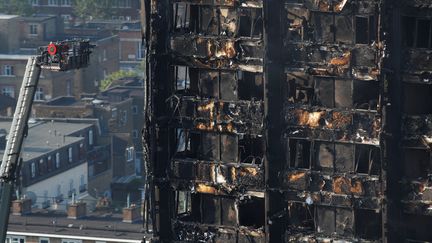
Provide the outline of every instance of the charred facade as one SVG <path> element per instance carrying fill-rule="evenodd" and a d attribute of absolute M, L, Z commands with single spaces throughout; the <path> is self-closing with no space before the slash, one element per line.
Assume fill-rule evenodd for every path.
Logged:
<path fill-rule="evenodd" d="M 147 27 L 146 35 L 149 51 L 148 73 L 149 117 L 146 125 L 144 144 L 149 147 L 148 179 L 150 192 L 148 215 L 152 220 L 155 241 L 167 242 L 432 242 L 432 210 L 431 152 L 432 138 L 432 68 L 430 58 L 432 54 L 432 2 L 424 0 L 391 1 L 381 0 L 154 0 L 143 3 Z"/>

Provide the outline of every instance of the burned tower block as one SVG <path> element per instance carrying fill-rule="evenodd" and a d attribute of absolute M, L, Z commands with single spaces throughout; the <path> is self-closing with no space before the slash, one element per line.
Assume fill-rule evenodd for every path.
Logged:
<path fill-rule="evenodd" d="M 432 43 L 432 8 L 429 0 L 396 1 L 378 0 L 179 0 L 153 0 L 143 7 L 148 16 L 150 111 L 155 118 L 149 127 L 150 171 L 154 177 L 151 186 L 153 193 L 151 216 L 153 220 L 154 236 L 165 242 L 432 242 L 432 188 L 430 179 L 432 134 L 432 68 L 430 60 Z"/>

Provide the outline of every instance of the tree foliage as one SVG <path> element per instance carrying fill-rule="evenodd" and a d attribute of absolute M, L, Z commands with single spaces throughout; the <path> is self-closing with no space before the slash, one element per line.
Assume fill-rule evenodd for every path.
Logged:
<path fill-rule="evenodd" d="M 75 0 L 73 5 L 74 11 L 77 17 L 81 19 L 81 21 L 86 22 L 89 20 L 94 19 L 104 19 L 111 18 L 112 12 L 112 0 Z"/>
<path fill-rule="evenodd" d="M 129 71 L 119 70 L 121 71 L 114 72 L 109 75 L 103 80 L 101 81 L 100 88 L 101 91 L 105 91 L 106 90 L 113 86 L 117 80 L 124 78 L 132 77 L 136 77 L 139 76 L 137 71 Z"/>
<path fill-rule="evenodd" d="M 10 0 L 8 1 L 4 0 L 0 0 L 0 12 L 4 13 L 9 14 L 24 16 L 29 16 L 33 14 L 34 10 L 28 0 Z"/>

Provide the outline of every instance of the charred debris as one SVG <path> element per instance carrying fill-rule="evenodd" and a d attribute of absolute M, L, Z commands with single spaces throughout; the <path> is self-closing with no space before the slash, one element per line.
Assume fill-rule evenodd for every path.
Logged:
<path fill-rule="evenodd" d="M 144 2 L 149 62 L 147 87 L 149 116 L 145 132 L 145 146 L 149 148 L 148 179 L 149 197 L 146 222 L 151 222 L 155 242 L 432 242 L 432 182 L 431 178 L 432 114 L 432 1 L 422 0 L 152 0 Z"/>

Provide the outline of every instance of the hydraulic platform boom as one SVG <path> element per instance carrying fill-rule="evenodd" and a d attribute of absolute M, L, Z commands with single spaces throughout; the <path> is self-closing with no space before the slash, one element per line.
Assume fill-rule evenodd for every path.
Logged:
<path fill-rule="evenodd" d="M 48 47 L 43 47 L 39 48 L 39 55 L 29 58 L 26 68 L 16 107 L 8 137 L 7 143 L 0 168 L 0 187 L 1 191 L 0 206 L 0 242 L 6 242 L 7 229 L 13 189 L 15 181 L 20 172 L 20 154 L 24 138 L 27 136 L 28 128 L 27 122 L 31 113 L 32 106 L 40 75 L 42 69 L 57 71 L 64 71 L 86 67 L 89 65 L 89 55 L 94 46 L 89 44 L 89 40 L 73 40 L 71 41 L 63 41 L 49 44 Z"/>

